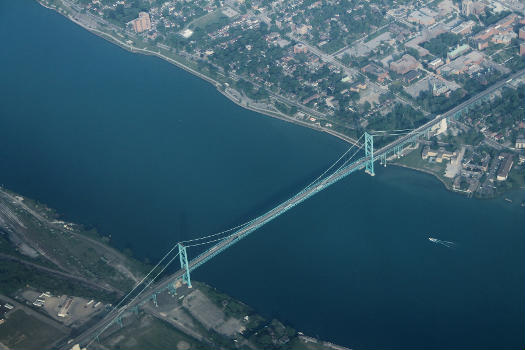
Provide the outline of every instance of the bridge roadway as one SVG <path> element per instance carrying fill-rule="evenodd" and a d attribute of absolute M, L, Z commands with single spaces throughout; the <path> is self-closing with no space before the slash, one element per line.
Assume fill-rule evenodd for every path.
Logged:
<path fill-rule="evenodd" d="M 252 221 L 192 260 L 188 263 L 190 271 L 195 269 L 211 258 L 235 243 L 249 234 L 320 191 L 348 175 L 354 171 L 364 168 L 371 157 L 362 157 L 356 161 L 340 169 L 320 182 L 300 192 Z M 408 134 L 397 139 L 391 143 L 374 152 L 374 161 L 381 156 L 390 152 L 397 146 L 401 146 L 408 142 L 413 136 L 420 136 L 443 119 L 448 118 L 491 93 L 506 84 L 509 79 L 513 79 L 525 75 L 525 69 L 494 84 L 490 87 L 450 110 L 419 127 Z M 150 299 L 153 293 L 158 293 L 169 288 L 170 285 L 182 278 L 186 270 L 181 269 L 164 278 L 155 284 L 149 287 L 141 296 L 122 308 L 129 309 L 142 303 Z M 117 314 L 114 312 L 109 314 L 103 319 L 76 339 L 76 343 L 86 344 L 111 322 Z"/>

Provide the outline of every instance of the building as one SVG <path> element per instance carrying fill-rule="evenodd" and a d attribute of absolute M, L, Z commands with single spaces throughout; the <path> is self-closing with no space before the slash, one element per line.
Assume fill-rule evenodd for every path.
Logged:
<path fill-rule="evenodd" d="M 313 95 L 303 100 L 302 103 L 303 104 L 305 105 L 312 101 L 317 99 L 321 97 L 320 95 L 316 93 L 316 94 Z"/>
<path fill-rule="evenodd" d="M 476 39 L 478 40 L 474 40 L 474 44 L 475 43 L 478 50 L 483 50 L 488 47 L 488 40 Z"/>
<path fill-rule="evenodd" d="M 446 84 L 439 82 L 435 82 L 432 86 L 432 92 L 434 96 L 438 96 L 442 94 L 447 93 L 449 90 L 448 86 Z"/>
<path fill-rule="evenodd" d="M 439 67 L 444 64 L 443 60 L 440 58 L 438 58 L 428 63 L 428 67 L 431 69 L 435 70 Z"/>
<path fill-rule="evenodd" d="M 361 68 L 362 72 L 366 74 L 370 74 L 376 77 L 377 81 L 382 83 L 385 79 L 389 77 L 388 72 L 384 69 L 380 67 L 373 63 L 371 63 Z"/>
<path fill-rule="evenodd" d="M 151 28 L 151 23 L 150 18 L 148 13 L 144 12 L 140 12 L 137 18 L 129 22 L 128 24 L 132 24 L 131 25 L 136 33 L 140 33 L 145 31 L 149 31 Z"/>
<path fill-rule="evenodd" d="M 473 3 L 471 0 L 463 0 L 461 3 L 461 14 L 467 17 L 471 15 L 472 11 Z"/>
<path fill-rule="evenodd" d="M 308 51 L 307 47 L 303 44 L 301 43 L 299 43 L 295 45 L 294 44 L 293 51 L 295 54 L 300 53 L 305 53 L 305 55 Z"/>
<path fill-rule="evenodd" d="M 485 29 L 477 34 L 472 38 L 475 40 L 485 40 L 489 39 L 493 34 L 494 36 L 497 32 L 495 28 L 494 27 L 490 27 L 486 29 Z"/>
<path fill-rule="evenodd" d="M 513 158 L 511 154 L 507 153 L 503 153 L 499 158 L 503 157 L 503 159 L 499 169 L 496 177 L 498 181 L 503 181 L 507 180 L 508 176 L 513 164 Z"/>
<path fill-rule="evenodd" d="M 479 70 L 479 66 L 484 59 L 484 56 L 478 51 L 471 51 L 469 53 L 459 57 L 439 68 L 442 75 L 446 75 L 451 74 L 457 75 L 462 74 L 468 71 L 473 72 L 477 69 Z"/>
<path fill-rule="evenodd" d="M 462 15 L 467 17 L 471 15 L 478 15 L 483 13 L 485 9 L 485 5 L 483 3 L 475 1 L 467 0 L 463 0 L 461 3 L 461 13 Z"/>
<path fill-rule="evenodd" d="M 515 148 L 518 149 L 525 149 L 525 136 L 521 135 L 522 136 L 518 136 L 515 143 Z"/>
<path fill-rule="evenodd" d="M 519 16 L 517 14 L 513 13 L 500 20 L 494 25 L 495 27 L 506 28 L 513 26 L 516 21 L 519 20 Z"/>
<path fill-rule="evenodd" d="M 448 52 L 447 55 L 447 59 L 452 60 L 462 55 L 468 51 L 469 49 L 470 51 L 470 46 L 467 44 L 463 44 L 465 45 L 459 45 L 454 49 Z"/>
<path fill-rule="evenodd" d="M 494 35 L 491 39 L 492 42 L 496 44 L 503 44 L 508 45 L 512 40 L 512 39 L 517 37 L 517 34 L 511 31 L 503 34 L 498 34 Z"/>
<path fill-rule="evenodd" d="M 520 54 L 521 56 L 525 56 L 525 43 L 521 43 L 520 46 Z"/>
<path fill-rule="evenodd" d="M 451 32 L 452 33 L 456 35 L 465 35 L 471 33 L 472 29 L 475 25 L 475 22 L 471 20 L 462 23 L 452 29 Z"/>
<path fill-rule="evenodd" d="M 411 70 L 402 76 L 405 83 L 410 83 L 415 80 L 419 78 L 421 74 L 418 70 Z"/>
<path fill-rule="evenodd" d="M 397 61 L 390 63 L 390 70 L 402 75 L 405 74 L 411 70 L 415 70 L 415 69 L 419 68 L 420 64 L 413 56 L 406 54 L 402 57 L 402 58 Z"/>
<path fill-rule="evenodd" d="M 520 28 L 519 31 L 519 38 L 525 40 L 525 28 Z"/>
<path fill-rule="evenodd" d="M 423 13 L 417 10 L 411 13 L 407 18 L 408 21 L 426 26 L 429 26 L 435 23 L 435 19 L 434 18 Z"/>
<path fill-rule="evenodd" d="M 514 13 L 507 16 L 496 23 L 487 28 L 474 36 L 473 39 L 475 41 L 483 40 L 484 41 L 489 39 L 495 35 L 503 35 L 513 33 L 515 34 L 512 27 L 519 17 Z"/>
<path fill-rule="evenodd" d="M 447 151 L 443 148 L 439 148 L 438 150 L 432 150 L 429 146 L 425 146 L 422 152 L 421 156 L 423 160 L 425 160 L 429 158 L 434 158 L 437 163 L 442 163 L 444 159 L 450 161 L 452 158 L 456 156 L 456 152 L 451 152 Z"/>
<path fill-rule="evenodd" d="M 436 150 L 432 150 L 429 146 L 425 146 L 422 152 L 422 154 L 421 156 L 424 161 L 430 157 L 435 157 L 438 155 L 438 151 Z"/>
<path fill-rule="evenodd" d="M 62 317 L 62 318 L 66 317 L 73 301 L 73 299 L 68 297 L 57 315 L 58 317 Z"/>

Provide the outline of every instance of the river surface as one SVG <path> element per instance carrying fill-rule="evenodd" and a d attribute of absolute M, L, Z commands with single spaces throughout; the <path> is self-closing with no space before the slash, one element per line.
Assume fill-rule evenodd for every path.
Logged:
<path fill-rule="evenodd" d="M 102 234 L 110 234 L 116 247 L 131 249 L 136 256 L 156 261 L 173 242 L 230 227 L 266 210 L 307 184 L 346 149 L 348 145 L 333 137 L 244 110 L 224 98 L 211 85 L 159 59 L 126 52 L 30 0 L 0 1 L 0 183 L 12 190 L 47 204 L 69 220 L 95 226 Z M 525 210 L 518 205 L 524 192 L 513 193 L 514 202 L 473 200 L 446 191 L 434 177 L 392 166 L 378 169 L 376 177 L 355 173 L 270 223 L 196 271 L 192 278 L 202 280 L 249 304 L 266 317 L 276 317 L 307 334 L 353 348 L 524 348 L 524 244 Z M 429 241 L 429 236 L 456 243 L 455 250 Z M 198 252 L 190 249 L 190 258 Z"/>

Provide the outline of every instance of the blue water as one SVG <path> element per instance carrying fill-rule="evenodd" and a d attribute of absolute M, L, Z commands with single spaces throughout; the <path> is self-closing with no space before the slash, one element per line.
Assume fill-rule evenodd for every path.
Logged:
<path fill-rule="evenodd" d="M 0 39 L 0 183 L 10 189 L 43 202 L 58 210 L 66 219 L 95 226 L 102 234 L 111 234 L 114 245 L 132 250 L 137 257 L 157 260 L 172 242 L 232 226 L 269 208 L 306 184 L 348 147 L 335 138 L 238 108 L 213 89 L 210 85 L 157 58 L 131 54 L 95 36 L 31 0 L 0 1 Z M 513 205 L 502 200 L 476 201 L 446 191 L 434 177 L 394 167 L 380 168 L 374 178 L 357 172 L 319 194 L 259 230 L 195 272 L 193 277 L 207 282 L 254 307 L 260 313 L 283 320 L 307 334 L 354 348 L 522 348 L 524 344 L 524 209 L 518 206 L 524 192 L 515 193 Z M 429 236 L 458 243 L 455 250 L 427 241 Z"/>

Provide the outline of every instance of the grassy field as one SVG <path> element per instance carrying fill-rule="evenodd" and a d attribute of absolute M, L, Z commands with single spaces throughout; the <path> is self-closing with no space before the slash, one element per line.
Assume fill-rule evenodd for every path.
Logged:
<path fill-rule="evenodd" d="M 188 24 L 189 29 L 190 28 L 195 28 L 199 27 L 203 29 L 209 24 L 213 23 L 218 22 L 221 17 L 226 17 L 222 12 L 221 10 L 216 10 L 214 11 L 209 13 L 194 20 Z"/>
<path fill-rule="evenodd" d="M 206 348 L 203 344 L 179 331 L 172 326 L 151 316 L 143 316 L 139 322 L 124 328 L 120 331 L 112 335 L 109 340 L 103 341 L 103 345 L 107 348 L 114 349 L 140 350 L 145 349 L 151 350 L 158 349 L 178 349 L 182 350 L 197 349 L 202 349 Z"/>
<path fill-rule="evenodd" d="M 65 334 L 53 327 L 37 319 L 28 315 L 23 310 L 16 310 L 15 312 L 9 315 L 4 324 L 0 325 L 0 341 L 5 345 L 11 349 L 44 349 L 65 335 Z"/>
<path fill-rule="evenodd" d="M 444 176 L 445 171 L 448 161 L 444 161 L 443 163 L 432 163 L 427 160 L 423 160 L 421 157 L 422 148 L 420 147 L 417 149 L 412 151 L 408 154 L 403 157 L 392 162 L 392 163 L 406 166 L 412 168 L 429 172 L 433 174 L 437 177 L 449 187 L 452 185 L 453 180 L 445 177 Z"/>

